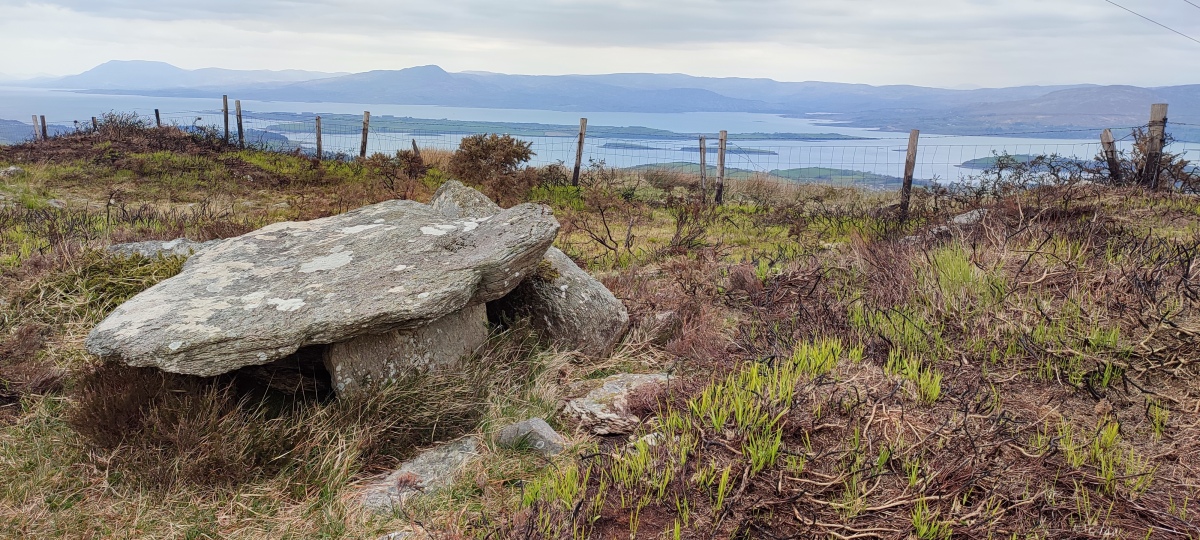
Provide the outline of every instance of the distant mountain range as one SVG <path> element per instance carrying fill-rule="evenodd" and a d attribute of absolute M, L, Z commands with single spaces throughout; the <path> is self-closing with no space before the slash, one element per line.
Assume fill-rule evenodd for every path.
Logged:
<path fill-rule="evenodd" d="M 883 86 L 820 82 L 781 82 L 768 79 L 698 77 L 679 74 L 638 74 L 538 76 L 474 72 L 450 73 L 435 65 L 347 74 L 300 71 L 246 71 L 219 69 L 184 70 L 161 62 L 111 61 L 78 75 L 24 83 L 41 87 L 73 89 L 89 93 L 211 98 L 225 94 L 242 99 L 283 101 L 431 105 L 467 107 L 610 112 L 733 112 L 768 113 L 827 119 L 851 126 L 903 131 L 914 128 L 944 134 L 1015 134 L 1057 130 L 1063 133 L 1037 134 L 1048 137 L 1094 138 L 1096 129 L 1146 124 L 1151 103 L 1170 103 L 1170 117 L 1200 124 L 1200 85 L 1149 88 L 1093 85 L 1031 86 L 961 90 L 901 85 Z M 1200 136 L 1200 129 L 1175 125 L 1173 133 Z"/>
<path fill-rule="evenodd" d="M 110 61 L 80 74 L 55 78 L 41 78 L 25 83 L 30 86 L 53 88 L 99 90 L 125 90 L 138 91 L 170 89 L 216 87 L 240 87 L 250 85 L 278 85 L 348 75 L 347 73 L 333 73 L 293 70 L 237 70 L 214 68 L 187 70 L 163 62 L 141 61 Z"/>

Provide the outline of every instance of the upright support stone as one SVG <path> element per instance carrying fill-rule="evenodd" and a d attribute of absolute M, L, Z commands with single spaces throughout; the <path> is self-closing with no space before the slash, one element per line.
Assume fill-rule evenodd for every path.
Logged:
<path fill-rule="evenodd" d="M 327 350 L 324 361 L 331 376 L 335 391 L 340 395 L 348 395 L 364 390 L 374 384 L 381 384 L 415 371 L 451 369 L 462 359 L 470 355 L 488 339 L 487 310 L 482 303 L 459 310 L 418 328 L 395 330 L 380 334 L 369 334 L 331 345 Z"/>

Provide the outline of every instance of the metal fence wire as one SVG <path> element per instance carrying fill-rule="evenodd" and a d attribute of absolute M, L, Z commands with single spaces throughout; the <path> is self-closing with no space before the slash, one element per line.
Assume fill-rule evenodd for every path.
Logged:
<path fill-rule="evenodd" d="M 728 142 L 724 158 L 724 177 L 733 181 L 752 178 L 782 183 L 805 182 L 893 190 L 901 184 L 904 175 L 907 139 L 883 134 L 877 138 L 824 140 L 765 138 L 732 138 Z M 539 135 L 520 134 L 514 137 L 529 142 L 534 155 L 530 165 L 565 164 L 569 169 L 578 158 L 584 168 L 601 165 L 631 171 L 666 171 L 698 175 L 702 172 L 709 178 L 717 177 L 718 147 L 715 130 L 709 137 L 702 157 L 699 138 L 635 138 L 585 137 L 582 153 L 577 153 L 577 131 L 564 129 Z M 913 178 L 916 183 L 962 181 L 993 165 L 997 155 L 1024 156 L 1052 155 L 1081 162 L 1095 162 L 1102 151 L 1101 144 L 1083 138 L 1098 135 L 1100 130 L 1080 130 L 1077 140 L 1030 139 L 1029 143 L 997 142 L 982 136 L 979 144 L 942 144 L 947 139 L 973 139 L 969 136 L 923 135 L 917 152 Z M 317 115 L 312 113 L 275 113 L 242 110 L 241 139 L 247 147 L 315 155 L 317 150 Z M 400 128 L 395 117 L 381 116 L 368 123 L 365 154 L 391 154 L 417 146 L 422 150 L 455 151 L 463 138 L 490 131 L 474 130 L 415 129 L 402 126 L 422 121 L 404 118 Z M 353 115 L 321 115 L 320 143 L 324 158 L 352 159 L 363 152 L 363 120 Z M 207 130 L 224 135 L 226 113 L 218 109 L 124 114 L 122 118 L 194 131 Z M 92 120 L 47 118 L 47 132 L 50 136 L 90 127 Z M 1168 150 L 1190 160 L 1200 160 L 1200 142 L 1175 141 Z M 1128 151 L 1132 146 L 1131 130 L 1145 126 L 1114 128 L 1119 149 Z M 238 142 L 238 122 L 231 103 L 228 120 L 230 141 Z M 1064 134 L 1064 130 L 1022 133 L 1021 135 Z M 29 139 L 36 137 L 35 127 L 30 124 Z"/>

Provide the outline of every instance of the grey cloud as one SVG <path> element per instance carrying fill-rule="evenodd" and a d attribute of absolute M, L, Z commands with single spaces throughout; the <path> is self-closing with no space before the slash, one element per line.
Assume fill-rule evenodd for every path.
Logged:
<path fill-rule="evenodd" d="M 1080 32 L 1091 26 L 1108 33 L 1140 22 L 1088 0 L 823 0 L 819 1 L 751 0 L 598 1 L 532 0 L 513 2 L 486 0 L 395 2 L 376 0 L 272 0 L 256 1 L 214 0 L 210 1 L 58 0 L 51 3 L 76 11 L 107 17 L 171 20 L 206 19 L 284 30 L 343 33 L 432 32 L 573 46 L 661 46 L 732 42 L 812 43 L 853 47 L 875 43 L 944 43 L 949 40 L 970 41 L 1003 40 Z"/>

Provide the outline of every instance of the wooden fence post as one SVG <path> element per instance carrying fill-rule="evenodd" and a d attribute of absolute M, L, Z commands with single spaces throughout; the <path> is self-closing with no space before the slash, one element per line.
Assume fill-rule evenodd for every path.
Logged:
<path fill-rule="evenodd" d="M 417 144 L 415 140 L 415 138 L 414 137 L 411 141 L 412 149 L 415 157 L 419 159 L 420 157 L 420 151 Z"/>
<path fill-rule="evenodd" d="M 912 184 L 915 171 L 919 136 L 919 130 L 913 129 L 910 133 L 906 157 L 903 181 L 901 192 L 900 211 L 899 217 L 901 222 L 907 221 L 909 214 Z"/>
<path fill-rule="evenodd" d="M 92 116 L 94 117 L 91 117 L 92 125 L 94 130 L 99 130 L 97 117 Z"/>
<path fill-rule="evenodd" d="M 156 127 L 161 128 L 162 126 L 160 113 L 159 109 L 154 109 L 156 122 Z"/>
<path fill-rule="evenodd" d="M 224 119 L 224 139 L 227 144 L 230 139 L 229 109 L 228 102 L 228 95 L 223 95 L 222 101 L 224 106 L 222 107 Z"/>
<path fill-rule="evenodd" d="M 323 153 L 322 130 L 321 118 L 319 115 L 315 117 L 316 135 L 316 154 L 318 160 L 323 159 Z"/>
<path fill-rule="evenodd" d="M 1159 189 L 1159 169 L 1163 150 L 1168 108 L 1168 104 L 1152 104 L 1149 126 L 1149 144 L 1146 157 L 1146 162 L 1143 172 L 1142 183 L 1149 186 L 1153 190 Z"/>
<path fill-rule="evenodd" d="M 702 198 L 705 202 L 707 199 L 707 191 L 706 158 L 706 137 L 702 135 L 699 138 L 699 148 L 700 156 L 699 160 L 700 170 L 700 183 Z"/>
<path fill-rule="evenodd" d="M 718 205 L 723 204 L 723 194 L 725 170 L 727 139 L 727 131 L 722 129 L 719 133 L 718 162 L 717 176 L 715 188 L 715 201 Z"/>
<path fill-rule="evenodd" d="M 572 180 L 572 186 L 578 186 L 581 171 L 582 157 L 586 133 L 587 118 L 580 118 L 580 127 L 577 144 L 577 151 Z"/>
<path fill-rule="evenodd" d="M 367 153 L 368 138 L 370 114 L 369 111 L 364 111 L 362 129 L 360 151 L 360 158 L 365 158 Z"/>
<path fill-rule="evenodd" d="M 39 126 L 38 116 L 35 113 L 32 117 L 32 121 L 34 137 L 34 141 L 41 141 L 41 132 Z"/>
<path fill-rule="evenodd" d="M 41 134 L 42 140 L 48 140 L 48 131 L 46 119 L 45 115 L 40 115 L 40 124 Z"/>
<path fill-rule="evenodd" d="M 1121 179 L 1121 174 L 1120 165 L 1117 152 L 1115 145 L 1115 140 L 1110 129 L 1105 129 L 1101 134 L 1102 151 L 1108 166 L 1110 178 L 1115 183 L 1120 183 Z"/>
<path fill-rule="evenodd" d="M 235 100 L 235 101 L 238 141 L 239 148 L 244 150 L 245 146 L 244 142 L 243 119 L 242 110 L 240 100 Z"/>

